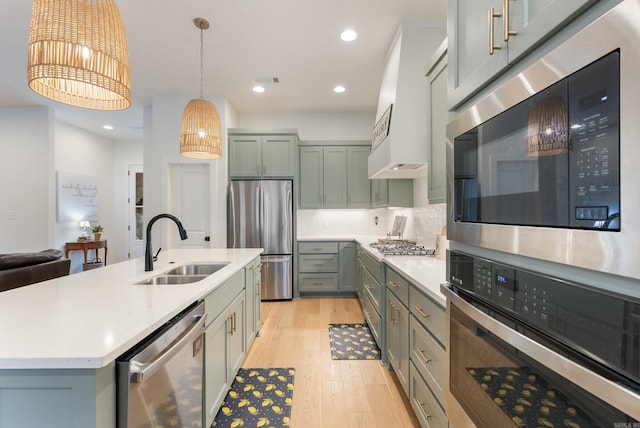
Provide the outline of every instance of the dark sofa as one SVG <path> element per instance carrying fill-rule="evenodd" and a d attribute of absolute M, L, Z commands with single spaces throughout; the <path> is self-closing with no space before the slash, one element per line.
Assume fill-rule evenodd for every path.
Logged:
<path fill-rule="evenodd" d="M 70 264 L 70 259 L 63 258 L 63 252 L 59 250 L 50 249 L 41 252 L 27 253 L 0 254 L 0 292 L 67 275 L 69 274 Z"/>

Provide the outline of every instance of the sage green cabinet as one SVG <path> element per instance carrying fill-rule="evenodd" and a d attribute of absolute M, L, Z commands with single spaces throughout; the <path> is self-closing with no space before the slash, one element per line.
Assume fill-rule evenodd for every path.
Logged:
<path fill-rule="evenodd" d="M 347 204 L 347 170 L 346 147 L 301 147 L 299 151 L 300 161 L 300 208 L 344 208 Z"/>
<path fill-rule="evenodd" d="M 356 260 L 356 246 L 355 242 L 339 242 L 339 268 L 338 287 L 340 292 L 348 292 L 352 293 L 356 292 L 356 266 L 355 268 Z"/>
<path fill-rule="evenodd" d="M 246 354 L 247 346 L 245 330 L 245 270 L 240 270 L 203 299 L 208 318 L 204 333 L 204 395 L 203 418 L 206 426 L 210 426 Z"/>
<path fill-rule="evenodd" d="M 387 358 L 406 394 L 409 395 L 409 312 L 406 306 L 392 293 L 388 286 L 386 296 L 386 334 Z"/>
<path fill-rule="evenodd" d="M 326 146 L 304 146 L 299 148 L 300 192 L 300 208 L 306 209 L 321 208 L 370 208 L 370 183 L 367 175 L 369 146 L 357 146 L 353 147 L 334 145 Z"/>
<path fill-rule="evenodd" d="M 294 155 L 295 151 L 295 135 L 270 135 L 266 136 L 252 135 L 230 135 L 229 140 L 229 176 L 235 178 L 245 177 L 249 178 L 260 177 L 293 177 L 295 173 Z"/>
<path fill-rule="evenodd" d="M 370 147 L 347 147 L 347 194 L 348 198 L 347 203 L 347 208 L 368 208 L 371 206 L 370 191 L 370 181 L 368 177 L 368 157 L 370 153 Z"/>
<path fill-rule="evenodd" d="M 371 180 L 371 206 L 375 208 L 386 207 L 413 207 L 413 179 L 384 179 L 382 180 Z"/>
<path fill-rule="evenodd" d="M 246 311 L 246 320 L 245 324 L 246 330 L 247 348 L 248 350 L 256 337 L 260 335 L 261 323 L 261 263 L 260 258 L 257 258 L 245 268 Z"/>
<path fill-rule="evenodd" d="M 356 246 L 354 242 L 332 242 L 324 241 L 310 242 L 298 242 L 298 277 L 299 289 L 302 294 L 353 294 L 356 290 L 355 271 L 355 260 Z"/>
<path fill-rule="evenodd" d="M 449 90 L 449 108 L 454 109 L 484 86 L 508 66 L 520 60 L 534 48 L 560 30 L 571 20 L 598 0 L 449 0 L 448 18 Z M 508 35 L 503 31 L 508 26 Z"/>
<path fill-rule="evenodd" d="M 428 198 L 429 204 L 438 204 L 446 202 L 446 125 L 448 121 L 447 98 L 447 67 L 446 40 L 437 52 L 427 70 L 428 98 L 427 112 L 429 153 L 428 160 Z"/>

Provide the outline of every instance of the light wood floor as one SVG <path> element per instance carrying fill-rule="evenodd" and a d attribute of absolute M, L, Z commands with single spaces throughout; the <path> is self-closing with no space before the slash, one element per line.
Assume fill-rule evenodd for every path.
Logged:
<path fill-rule="evenodd" d="M 295 428 L 368 427 L 392 428 L 419 427 L 417 420 L 403 391 L 394 374 L 375 360 L 332 360 L 330 355 L 328 323 L 361 323 L 364 319 L 357 298 L 306 298 L 294 301 L 262 302 L 262 335 L 255 340 L 243 364 L 245 368 L 293 367 L 296 371 L 294 387 L 291 426 Z"/>

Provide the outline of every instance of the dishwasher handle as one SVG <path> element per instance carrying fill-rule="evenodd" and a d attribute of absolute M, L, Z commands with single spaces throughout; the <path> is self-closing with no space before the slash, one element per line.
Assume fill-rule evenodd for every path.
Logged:
<path fill-rule="evenodd" d="M 161 367 L 188 343 L 200 334 L 201 340 L 202 341 L 202 333 L 204 329 L 204 323 L 206 319 L 206 314 L 193 315 L 194 322 L 190 328 L 184 331 L 178 339 L 174 341 L 173 345 L 165 350 L 160 354 L 150 363 L 145 363 L 134 359 L 130 360 L 130 379 L 131 383 L 141 384 L 147 379 L 157 372 Z M 199 343 L 202 348 L 202 342 Z"/>

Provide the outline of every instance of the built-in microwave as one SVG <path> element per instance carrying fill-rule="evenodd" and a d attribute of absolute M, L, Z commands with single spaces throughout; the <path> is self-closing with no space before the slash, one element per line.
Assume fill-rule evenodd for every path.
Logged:
<path fill-rule="evenodd" d="M 616 231 L 620 230 L 619 109 L 619 76 L 620 52 L 616 50 L 529 97 L 488 120 L 455 137 L 453 143 L 454 221 L 497 224 L 607 230 Z"/>
<path fill-rule="evenodd" d="M 640 104 L 637 100 L 640 89 L 638 74 L 640 67 L 640 0 L 622 0 L 572 36 L 563 33 L 541 46 L 538 60 L 527 60 L 526 66 L 514 65 L 481 97 L 474 98 L 453 114 L 447 128 L 447 233 L 452 249 L 468 250 L 478 248 L 485 254 L 497 251 L 528 264 L 527 258 L 559 264 L 560 269 L 576 267 L 608 274 L 638 283 L 640 279 L 640 199 Z M 618 287 L 639 294 L 637 285 L 628 282 Z"/>

